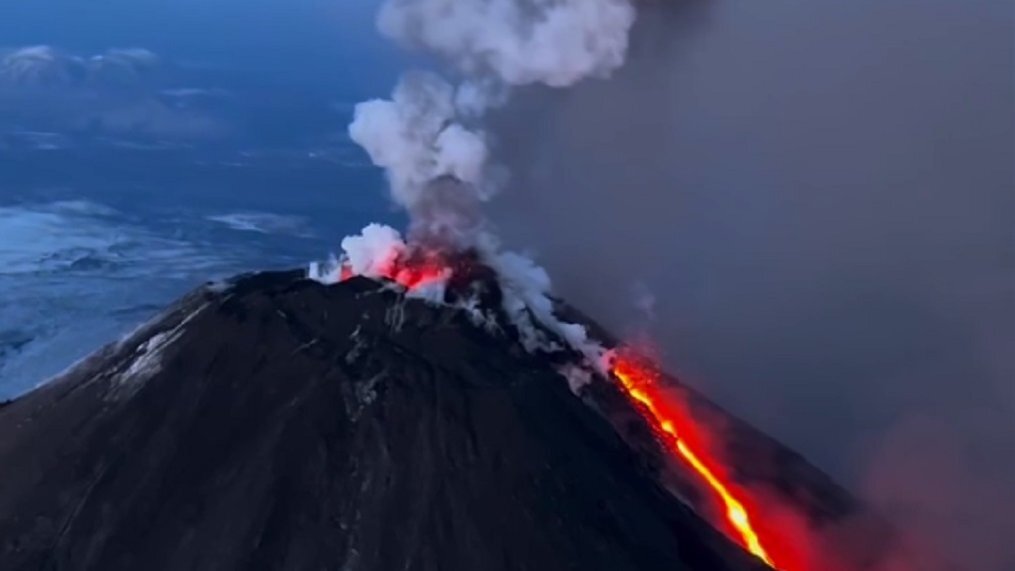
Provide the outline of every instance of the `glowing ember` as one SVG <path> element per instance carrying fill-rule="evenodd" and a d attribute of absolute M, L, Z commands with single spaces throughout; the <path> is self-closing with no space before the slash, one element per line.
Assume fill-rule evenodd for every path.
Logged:
<path fill-rule="evenodd" d="M 446 265 L 440 257 L 435 255 L 419 255 L 404 259 L 400 257 L 394 258 L 390 264 L 386 264 L 377 276 L 397 283 L 409 290 L 416 290 L 429 285 L 446 281 L 452 273 L 452 269 Z M 344 281 L 358 275 L 347 262 L 342 264 L 340 276 L 340 281 Z"/>
<path fill-rule="evenodd" d="M 681 414 L 672 403 L 672 398 L 665 395 L 658 382 L 658 373 L 650 367 L 623 352 L 615 354 L 611 369 L 628 397 L 642 406 L 642 413 L 645 418 L 665 440 L 665 444 L 700 476 L 721 501 L 725 510 L 725 517 L 743 547 L 772 567 L 778 569 L 763 544 L 752 524 L 750 516 L 743 503 L 710 465 L 715 465 L 700 452 L 695 452 L 686 436 L 695 434 L 695 426 L 685 414 Z"/>
<path fill-rule="evenodd" d="M 407 289 L 412 290 L 426 286 L 435 283 L 445 281 L 449 276 L 450 270 L 439 262 L 429 260 L 419 264 L 407 265 L 397 269 L 393 276 L 388 277 L 397 282 Z"/>

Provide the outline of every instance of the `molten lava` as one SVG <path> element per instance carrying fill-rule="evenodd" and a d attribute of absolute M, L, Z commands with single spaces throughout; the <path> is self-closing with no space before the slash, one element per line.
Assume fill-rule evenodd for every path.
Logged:
<path fill-rule="evenodd" d="M 701 450 L 696 451 L 687 436 L 695 434 L 697 428 L 686 414 L 682 414 L 672 402 L 672 397 L 665 394 L 659 383 L 659 374 L 652 368 L 632 355 L 622 351 L 615 354 L 612 363 L 612 371 L 627 397 L 640 405 L 642 415 L 663 439 L 668 448 L 694 471 L 722 503 L 727 523 L 743 547 L 773 568 L 779 569 L 768 552 L 753 525 L 748 510 L 736 493 L 720 476 L 720 472 L 714 468 L 716 464 Z"/>
<path fill-rule="evenodd" d="M 407 265 L 397 269 L 392 275 L 386 277 L 400 284 L 408 290 L 414 290 L 435 283 L 444 281 L 448 278 L 449 270 L 441 262 L 428 260 L 421 263 L 411 265 Z"/>
<path fill-rule="evenodd" d="M 704 453 L 697 437 L 697 428 L 689 416 L 662 390 L 656 370 L 630 352 L 622 350 L 612 354 L 611 370 L 628 398 L 640 405 L 640 413 L 659 435 L 669 449 L 696 473 L 722 504 L 730 533 L 745 549 L 775 569 L 786 571 L 785 567 L 777 567 L 752 523 L 750 513 L 733 488 L 723 480 L 723 472 L 716 469 L 717 463 Z M 376 276 L 396 282 L 411 291 L 433 284 L 446 283 L 454 275 L 469 276 L 473 256 L 465 255 L 449 258 L 436 251 L 417 249 L 413 251 L 396 251 L 385 257 L 385 263 L 374 266 Z M 340 281 L 345 281 L 356 274 L 347 262 L 341 265 Z"/>
<path fill-rule="evenodd" d="M 396 282 L 408 290 L 415 290 L 433 284 L 447 281 L 453 270 L 438 253 L 414 253 L 413 255 L 405 257 L 393 255 L 390 263 L 386 264 L 380 272 L 379 277 Z M 348 263 L 343 263 L 341 267 L 340 281 L 344 281 L 356 275 Z"/>

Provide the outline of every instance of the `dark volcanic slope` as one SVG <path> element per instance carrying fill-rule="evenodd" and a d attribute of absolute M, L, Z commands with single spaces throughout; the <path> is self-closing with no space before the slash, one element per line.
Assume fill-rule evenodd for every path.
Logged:
<path fill-rule="evenodd" d="M 573 396 L 552 366 L 473 326 L 460 312 L 409 300 L 360 278 L 330 288 L 283 273 L 245 277 L 228 288 L 204 288 L 125 340 L 104 350 L 59 379 L 0 409 L 0 570 L 220 570 L 241 569 L 336 570 L 707 570 L 758 569 L 754 562 L 661 489 L 603 419 Z"/>

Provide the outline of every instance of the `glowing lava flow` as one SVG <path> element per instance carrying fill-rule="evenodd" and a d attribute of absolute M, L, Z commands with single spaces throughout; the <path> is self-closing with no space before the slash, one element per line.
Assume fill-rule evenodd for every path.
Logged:
<path fill-rule="evenodd" d="M 747 509 L 715 472 L 681 435 L 682 430 L 677 426 L 690 427 L 686 418 L 681 418 L 665 404 L 667 398 L 658 386 L 658 373 L 629 356 L 620 353 L 615 355 L 612 364 L 612 372 L 620 382 L 627 396 L 643 406 L 645 419 L 659 432 L 668 437 L 666 444 L 688 464 L 700 476 L 722 501 L 727 521 L 738 536 L 743 547 L 773 568 L 778 569 L 763 545 L 751 522 Z"/>

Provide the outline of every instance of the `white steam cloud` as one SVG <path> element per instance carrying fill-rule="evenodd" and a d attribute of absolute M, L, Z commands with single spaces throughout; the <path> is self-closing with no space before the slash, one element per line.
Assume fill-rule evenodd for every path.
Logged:
<path fill-rule="evenodd" d="M 390 182 L 392 197 L 397 204 L 411 211 L 420 203 L 429 183 L 443 176 L 451 176 L 482 191 L 483 174 L 488 152 L 483 136 L 455 122 L 455 91 L 452 85 L 432 73 L 417 72 L 406 74 L 395 89 L 391 100 L 373 100 L 358 104 L 349 131 L 351 139 L 366 150 L 374 164 L 385 169 Z"/>
<path fill-rule="evenodd" d="M 357 275 L 375 278 L 391 275 L 398 259 L 407 249 L 406 245 L 399 232 L 387 226 L 376 224 L 371 224 L 363 229 L 361 235 L 346 237 L 342 242 L 342 248 L 345 253 L 351 272 Z"/>
<path fill-rule="evenodd" d="M 466 75 L 475 76 L 493 75 L 509 85 L 542 83 L 552 87 L 566 87 L 588 77 L 604 77 L 623 64 L 628 45 L 628 36 L 635 19 L 635 11 L 629 0 L 389 0 L 382 8 L 378 21 L 382 33 L 397 40 L 437 53 L 453 63 Z"/>
<path fill-rule="evenodd" d="M 465 77 L 457 87 L 432 72 L 405 73 L 389 100 L 378 99 L 357 104 L 349 131 L 351 139 L 364 148 L 375 165 L 386 170 L 393 201 L 409 212 L 412 223 L 410 242 L 421 241 L 431 247 L 474 250 L 497 273 L 503 293 L 503 309 L 520 333 L 522 344 L 530 350 L 562 350 L 553 337 L 584 355 L 591 368 L 600 367 L 604 352 L 583 327 L 556 319 L 548 274 L 528 257 L 502 250 L 482 219 L 479 206 L 496 193 L 501 178 L 491 165 L 489 140 L 479 125 L 487 110 L 505 103 L 511 87 L 534 84 L 565 88 L 587 78 L 604 78 L 623 64 L 636 11 L 630 0 L 386 0 L 377 19 L 381 33 L 404 44 L 441 56 Z M 371 224 L 358 236 L 343 240 L 344 258 L 329 266 L 312 268 L 311 275 L 328 283 L 341 279 L 344 271 L 372 277 L 391 276 L 392 267 L 409 247 L 393 229 Z"/>
<path fill-rule="evenodd" d="M 563 88 L 588 77 L 606 77 L 623 63 L 635 11 L 629 0 L 387 0 L 377 19 L 382 33 L 401 42 L 435 53 L 455 65 L 467 78 L 457 88 L 435 74 L 424 72 L 405 73 L 389 100 L 373 100 L 357 105 L 348 134 L 368 152 L 374 164 L 387 170 L 393 200 L 419 219 L 440 209 L 428 208 L 426 213 L 414 212 L 429 192 L 431 182 L 442 177 L 453 177 L 471 191 L 473 204 L 488 200 L 498 189 L 498 180 L 489 164 L 489 147 L 486 135 L 474 125 L 488 109 L 505 103 L 509 87 L 538 83 Z"/>

